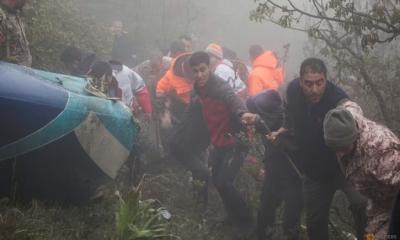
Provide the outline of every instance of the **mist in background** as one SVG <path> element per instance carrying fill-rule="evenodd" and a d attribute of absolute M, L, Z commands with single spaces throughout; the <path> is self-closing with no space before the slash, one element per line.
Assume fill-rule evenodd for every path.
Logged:
<path fill-rule="evenodd" d="M 183 34 L 189 35 L 194 39 L 196 51 L 204 49 L 208 43 L 214 42 L 236 51 L 239 57 L 248 63 L 248 47 L 253 44 L 260 44 L 267 50 L 275 51 L 285 64 L 286 74 L 286 80 L 290 80 L 297 75 L 301 61 L 305 58 L 303 48 L 307 37 L 305 33 L 284 29 L 269 22 L 258 23 L 249 20 L 250 11 L 256 8 L 256 4 L 251 0 L 174 0 L 79 0 L 82 12 L 105 26 L 110 26 L 113 20 L 121 20 L 126 30 L 133 39 L 133 46 L 138 62 L 146 59 L 152 50 L 156 48 L 167 49 L 171 42 Z M 285 53 L 284 45 L 290 44 L 287 59 L 282 59 Z"/>

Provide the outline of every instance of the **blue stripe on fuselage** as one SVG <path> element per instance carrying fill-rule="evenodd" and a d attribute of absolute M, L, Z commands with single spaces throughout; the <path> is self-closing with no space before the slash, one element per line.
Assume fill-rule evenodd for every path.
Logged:
<path fill-rule="evenodd" d="M 65 107 L 68 97 L 67 92 L 61 88 L 47 84 L 27 73 L 30 69 L 23 67 L 0 62 L 0 109 L 1 113 L 0 132 L 0 147 L 15 141 L 34 132 L 44 126 L 58 115 Z"/>
<path fill-rule="evenodd" d="M 2 111 L 2 121 L 0 125 L 0 159 L 5 159 L 23 154 L 38 148 L 52 142 L 73 131 L 87 116 L 90 112 L 94 112 L 99 118 L 104 125 L 116 139 L 128 149 L 132 149 L 133 145 L 138 137 L 137 131 L 137 125 L 132 120 L 132 116 L 129 110 L 120 103 L 95 97 L 79 94 L 69 93 L 64 89 L 60 87 L 52 85 L 38 77 L 36 73 L 30 69 L 10 64 L 0 62 L 0 108 Z"/>

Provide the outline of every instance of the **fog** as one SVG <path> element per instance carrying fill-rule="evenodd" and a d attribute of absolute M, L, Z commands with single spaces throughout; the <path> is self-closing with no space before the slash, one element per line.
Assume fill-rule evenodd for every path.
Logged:
<path fill-rule="evenodd" d="M 110 25 L 113 20 L 121 20 L 129 33 L 133 36 L 135 48 L 140 61 L 146 59 L 151 50 L 158 47 L 165 48 L 181 34 L 191 35 L 195 41 L 196 50 L 204 49 L 208 43 L 214 42 L 235 50 L 243 60 L 248 61 L 248 47 L 252 44 L 261 44 L 266 49 L 275 51 L 281 58 L 284 54 L 284 44 L 290 44 L 290 48 L 285 65 L 287 80 L 291 80 L 297 73 L 300 64 L 304 57 L 303 47 L 307 38 L 306 34 L 282 28 L 269 22 L 258 23 L 250 21 L 249 17 L 250 13 L 257 5 L 251 0 L 203 0 L 199 1 L 191 0 L 87 0 L 80 0 L 82 8 L 87 15 L 106 25 Z"/>

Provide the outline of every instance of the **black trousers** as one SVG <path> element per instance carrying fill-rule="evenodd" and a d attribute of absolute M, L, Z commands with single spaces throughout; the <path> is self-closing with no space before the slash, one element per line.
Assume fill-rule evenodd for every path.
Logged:
<path fill-rule="evenodd" d="M 184 168 L 191 172 L 193 179 L 198 182 L 193 186 L 195 186 L 195 190 L 194 194 L 197 201 L 202 204 L 208 204 L 208 193 L 209 175 L 209 171 L 207 161 L 207 148 L 202 152 L 194 152 L 190 153 L 185 151 L 172 151 L 172 155 L 176 160 L 182 164 Z"/>
<path fill-rule="evenodd" d="M 260 206 L 257 219 L 257 234 L 259 240 L 271 239 L 276 220 L 276 212 L 283 202 L 284 206 L 283 221 L 283 229 L 284 235 L 288 237 L 288 239 L 298 239 L 298 234 L 301 216 L 302 207 L 303 205 L 302 198 L 301 183 L 300 179 L 278 179 L 271 177 L 266 177 L 262 190 Z"/>
<path fill-rule="evenodd" d="M 367 199 L 353 189 L 347 182 L 342 174 L 337 174 L 330 182 L 323 182 L 317 181 L 306 177 L 303 184 L 304 199 L 306 212 L 307 231 L 309 240 L 320 240 L 324 239 L 329 240 L 329 231 L 328 227 L 329 221 L 329 212 L 334 195 L 337 190 L 341 190 L 345 193 L 350 205 L 350 209 L 353 215 L 355 222 L 358 239 L 363 239 L 365 234 L 364 233 L 367 222 L 366 211 Z"/>
<path fill-rule="evenodd" d="M 210 154 L 210 161 L 212 164 L 212 181 L 218 192 L 221 198 L 229 220 L 233 225 L 244 226 L 252 225 L 252 217 L 248 206 L 244 199 L 234 185 L 235 179 L 239 172 L 248 150 L 237 145 L 220 148 L 218 147 L 214 147 Z"/>
<path fill-rule="evenodd" d="M 257 235 L 259 240 L 272 239 L 273 231 L 276 221 L 276 212 L 283 202 L 284 207 L 283 218 L 283 232 L 286 238 L 292 240 L 298 239 L 301 213 L 303 206 L 302 187 L 302 183 L 300 178 L 295 171 L 284 154 L 278 149 L 273 146 L 268 145 L 268 151 L 266 152 L 265 165 L 265 170 L 266 174 L 263 184 L 257 220 Z"/>
<path fill-rule="evenodd" d="M 203 182 L 208 182 L 209 174 L 207 163 L 207 158 L 206 149 L 204 152 L 196 153 L 184 153 L 174 152 L 173 156 L 188 170 L 191 172 L 194 179 Z"/>
<path fill-rule="evenodd" d="M 393 206 L 390 224 L 389 228 L 389 232 L 388 234 L 391 239 L 398 239 L 400 240 L 400 190 L 399 192 Z"/>

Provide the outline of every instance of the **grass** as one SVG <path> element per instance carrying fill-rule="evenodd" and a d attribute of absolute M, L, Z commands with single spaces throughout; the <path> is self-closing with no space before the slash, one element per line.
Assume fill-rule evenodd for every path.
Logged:
<path fill-rule="evenodd" d="M 111 239 L 114 226 L 113 210 L 114 206 L 106 201 L 96 203 L 83 207 L 64 207 L 51 205 L 45 205 L 42 203 L 34 201 L 29 205 L 21 205 L 13 206 L 4 201 L 0 208 L 0 239 L 21 240 L 35 239 L 39 240 L 50 239 L 58 240 L 71 239 Z"/>
<path fill-rule="evenodd" d="M 200 240 L 231 240 L 230 229 L 223 224 L 224 215 L 223 206 L 215 189 L 210 187 L 209 204 L 207 208 L 197 204 L 193 196 L 193 187 L 190 181 L 191 175 L 178 164 L 172 161 L 158 160 L 153 160 L 151 164 L 146 167 L 146 173 L 140 186 L 140 193 L 132 189 L 127 183 L 126 176 L 104 188 L 104 197 L 84 206 L 79 206 L 66 207 L 53 204 L 49 205 L 36 201 L 26 204 L 11 205 L 6 199 L 0 200 L 0 240 L 11 240 L 70 240 L 87 239 L 91 240 L 114 239 L 130 239 L 122 237 L 124 231 L 138 232 L 144 229 L 162 229 L 161 235 L 167 239 Z M 251 172 L 243 171 L 237 182 L 240 189 L 253 209 L 257 209 L 259 196 L 260 182 L 255 181 Z M 145 214 L 141 213 L 143 218 L 139 221 L 142 225 L 134 223 L 131 217 L 125 218 L 124 212 L 131 210 L 122 210 L 126 204 L 139 205 L 144 209 Z M 171 219 L 167 222 L 161 220 L 160 215 L 164 209 L 171 213 Z M 282 220 L 278 219 L 276 225 L 278 235 Z M 254 170 L 254 165 L 242 167 Z M 304 228 L 301 238 L 306 240 Z M 117 190 L 121 193 L 119 197 L 114 194 Z M 134 216 L 137 214 L 131 212 L 126 216 Z M 136 199 L 129 204 L 130 199 Z M 136 230 L 133 226 L 137 226 Z"/>
<path fill-rule="evenodd" d="M 141 216 L 154 224 L 153 226 L 164 228 L 168 228 L 168 239 L 176 239 L 176 235 L 183 239 L 189 239 L 193 240 L 202 239 L 214 239 L 223 240 L 224 233 L 220 233 L 218 222 L 223 218 L 222 206 L 215 192 L 211 193 L 215 203 L 206 211 L 195 203 L 192 194 L 192 187 L 189 181 L 190 175 L 178 165 L 168 162 L 158 162 L 143 179 L 140 196 L 134 196 L 136 191 L 131 191 L 131 187 L 127 186 L 126 179 L 121 179 L 115 183 L 111 184 L 104 189 L 104 198 L 83 206 L 66 207 L 55 204 L 46 204 L 36 201 L 26 204 L 19 203 L 13 206 L 7 199 L 0 200 L 0 239 L 15 240 L 57 240 L 94 239 L 98 240 L 105 239 L 128 239 L 121 235 L 122 229 L 133 228 L 134 222 L 121 224 L 122 221 L 129 222 L 124 216 L 124 204 L 137 204 L 137 199 L 141 199 L 140 203 L 145 213 Z M 173 215 L 168 225 L 159 224 L 159 216 L 164 207 Z M 148 212 L 156 212 L 157 217 L 150 220 Z M 114 194 L 117 190 L 121 193 L 120 198 Z M 131 212 L 126 215 L 136 215 Z M 211 235 L 216 237 L 207 237 Z"/>

